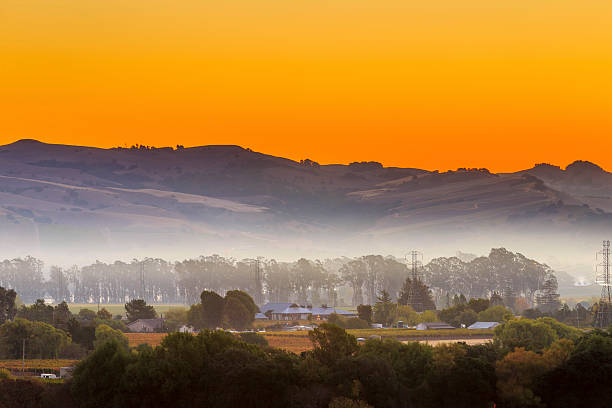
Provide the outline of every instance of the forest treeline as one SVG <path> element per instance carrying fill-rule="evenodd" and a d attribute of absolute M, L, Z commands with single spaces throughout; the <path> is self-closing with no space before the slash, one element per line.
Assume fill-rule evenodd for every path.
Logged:
<path fill-rule="evenodd" d="M 375 304 L 381 291 L 386 290 L 393 299 L 397 298 L 402 285 L 410 274 L 410 266 L 404 261 L 391 256 L 369 255 L 356 258 L 341 258 L 321 260 L 300 259 L 294 262 L 280 262 L 273 259 L 248 259 L 238 260 L 217 255 L 210 255 L 172 263 L 158 258 L 135 259 L 130 262 L 117 261 L 113 263 L 97 262 L 87 266 L 66 268 L 51 265 L 46 274 L 43 261 L 32 257 L 0 261 L 0 286 L 17 290 L 22 302 L 31 303 L 46 296 L 54 298 L 56 302 L 64 301 L 79 303 L 124 303 L 132 299 L 141 298 L 151 303 L 197 303 L 202 290 L 214 291 L 221 294 L 234 289 L 243 290 L 259 301 L 284 302 L 292 301 L 304 305 L 345 305 Z M 460 293 L 469 298 L 489 297 L 494 293 L 504 294 L 508 297 L 525 298 L 531 305 L 536 301 L 535 297 L 545 281 L 556 286 L 556 278 L 551 268 L 519 253 L 514 253 L 503 248 L 492 249 L 488 256 L 466 258 L 450 257 L 436 258 L 419 268 L 419 276 L 430 288 L 439 307 L 448 306 L 448 299 Z M 256 279 L 258 269 L 261 280 Z"/>

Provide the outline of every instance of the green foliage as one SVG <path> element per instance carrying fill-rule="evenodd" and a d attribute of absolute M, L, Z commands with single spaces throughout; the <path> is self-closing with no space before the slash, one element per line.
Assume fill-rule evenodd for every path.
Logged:
<path fill-rule="evenodd" d="M 259 309 L 253 300 L 250 295 L 243 291 L 237 290 L 231 290 L 226 293 L 225 298 L 226 302 L 230 299 L 234 298 L 238 300 L 246 307 L 250 314 L 254 315 L 259 312 Z"/>
<path fill-rule="evenodd" d="M 558 337 L 554 329 L 548 323 L 541 321 L 536 321 L 524 319 L 512 319 L 495 328 L 495 341 L 506 351 L 513 351 L 516 347 L 521 347 L 526 350 L 539 352 L 550 346 Z"/>
<path fill-rule="evenodd" d="M 3 380 L 7 380 L 12 378 L 12 377 L 9 370 L 2 368 L 0 368 L 0 381 Z"/>
<path fill-rule="evenodd" d="M 416 326 L 419 322 L 419 314 L 415 312 L 411 306 L 405 305 L 398 305 L 395 311 L 394 321 L 402 321 L 406 324 L 410 326 Z"/>
<path fill-rule="evenodd" d="M 170 309 L 164 314 L 165 320 L 165 325 L 169 332 L 175 331 L 184 325 L 188 325 L 188 311 L 184 308 L 175 307 Z"/>
<path fill-rule="evenodd" d="M 544 406 L 540 398 L 534 391 L 538 379 L 548 372 L 550 367 L 541 354 L 536 353 L 532 351 L 527 351 L 523 348 L 517 348 L 512 352 L 508 353 L 503 359 L 497 362 L 496 366 L 496 370 L 498 393 L 503 406 L 511 408 L 520 408 L 524 407 L 543 408 Z"/>
<path fill-rule="evenodd" d="M 85 360 L 78 364 L 73 374 L 71 390 L 75 400 L 79 402 L 79 406 L 83 408 L 114 407 L 120 407 L 125 398 L 123 387 L 124 376 L 128 363 L 133 359 L 119 343 L 111 341 L 103 344 Z"/>
<path fill-rule="evenodd" d="M 11 322 L 7 322 L 0 326 L 0 358 L 7 359 L 14 359 L 22 357 L 23 342 L 25 339 L 25 352 L 27 358 L 57 358 L 60 350 L 65 345 L 70 343 L 70 339 L 65 332 L 59 330 L 48 324 L 36 321 L 32 322 L 21 318 L 16 318 Z"/>
<path fill-rule="evenodd" d="M 609 400 L 610 384 L 612 384 L 612 333 L 596 330 L 585 335 L 578 340 L 575 348 L 568 359 L 545 375 L 541 380 L 538 389 L 544 403 L 550 407 L 566 407 L 570 408 L 589 407 L 603 408 L 609 406 Z"/>
<path fill-rule="evenodd" d="M 125 304 L 126 314 L 128 321 L 132 322 L 139 319 L 151 319 L 157 317 L 157 313 L 153 306 L 147 305 L 146 301 L 139 299 L 135 299 Z"/>
<path fill-rule="evenodd" d="M 455 407 L 490 407 L 495 399 L 496 391 L 496 381 L 494 368 L 489 360 L 487 350 L 480 348 L 473 348 L 463 344 L 454 344 L 452 345 L 441 345 L 434 348 L 434 358 L 426 380 L 429 392 L 424 395 L 424 405 L 434 407 L 442 406 Z"/>
<path fill-rule="evenodd" d="M 378 300 L 374 306 L 374 320 L 385 325 L 389 325 L 392 323 L 395 316 L 395 310 L 397 307 L 397 305 L 393 303 L 389 294 L 384 290 L 379 294 Z"/>
<path fill-rule="evenodd" d="M 97 316 L 96 312 L 92 310 L 84 308 L 81 308 L 78 314 L 78 318 L 82 320 L 94 320 Z"/>
<path fill-rule="evenodd" d="M 580 335 L 581 335 L 581 331 L 573 327 L 564 324 L 550 317 L 537 318 L 536 322 L 543 323 L 553 329 L 557 337 L 561 339 L 577 340 Z"/>
<path fill-rule="evenodd" d="M 345 329 L 366 329 L 370 327 L 368 322 L 360 318 L 346 318 L 335 313 L 332 313 L 328 319 L 328 323 L 333 324 Z"/>
<path fill-rule="evenodd" d="M 440 320 L 449 324 L 455 327 L 462 327 L 463 324 L 466 327 L 472 324 L 478 320 L 478 317 L 475 311 L 470 308 L 467 304 L 460 304 L 443 310 L 438 313 Z"/>
<path fill-rule="evenodd" d="M 113 320 L 104 320 L 97 318 L 93 321 L 95 327 L 96 327 L 100 325 L 106 325 L 116 330 L 119 330 L 123 332 L 127 332 L 128 328 L 124 321 L 112 319 Z"/>
<path fill-rule="evenodd" d="M 29 306 L 23 305 L 19 308 L 16 317 L 24 319 L 31 321 L 35 321 L 42 322 L 49 324 L 53 324 L 53 316 L 54 308 L 50 305 L 46 305 L 43 299 L 37 299 L 35 303 Z"/>
<path fill-rule="evenodd" d="M 17 312 L 16 305 L 16 301 L 17 293 L 12 289 L 5 289 L 4 287 L 0 287 L 0 325 L 14 318 Z"/>
<path fill-rule="evenodd" d="M 80 360 L 85 357 L 87 353 L 87 349 L 83 346 L 75 342 L 70 342 L 72 343 L 67 343 L 62 346 L 58 354 L 58 358 L 63 359 L 76 360 Z"/>
<path fill-rule="evenodd" d="M 239 330 L 248 328 L 251 326 L 254 319 L 254 315 L 240 299 L 236 297 L 226 297 L 224 306 L 223 325 L 225 327 L 237 329 Z"/>
<path fill-rule="evenodd" d="M 359 350 L 359 355 L 365 355 L 376 356 L 385 360 L 390 364 L 401 383 L 410 388 L 416 388 L 421 384 L 433 361 L 433 347 L 416 342 L 411 342 L 404 344 L 398 341 L 389 339 L 383 340 L 368 340 Z"/>
<path fill-rule="evenodd" d="M 512 316 L 512 312 L 504 306 L 500 305 L 496 305 L 488 308 L 478 313 L 478 321 L 489 322 L 503 322 L 506 318 L 510 318 Z"/>
<path fill-rule="evenodd" d="M 187 319 L 188 325 L 192 326 L 194 329 L 199 330 L 206 327 L 206 323 L 204 320 L 204 315 L 202 303 L 198 303 L 191 306 L 187 312 Z"/>
<path fill-rule="evenodd" d="M 101 320 L 112 320 L 112 315 L 107 309 L 103 307 L 103 308 L 99 310 L 96 314 L 96 318 L 100 319 Z"/>
<path fill-rule="evenodd" d="M 372 321 L 373 312 L 372 307 L 371 305 L 364 305 L 362 304 L 357 306 L 357 309 L 358 317 L 363 320 L 369 323 L 373 322 Z"/>
<path fill-rule="evenodd" d="M 81 345 L 87 350 L 92 350 L 94 346 L 93 345 L 95 338 L 95 323 L 85 321 L 82 323 L 74 318 L 69 321 L 68 328 L 68 332 L 69 332 L 73 342 Z"/>
<path fill-rule="evenodd" d="M 167 406 L 183 408 L 198 406 L 215 407 L 281 407 L 292 406 L 292 386 L 298 383 L 297 357 L 271 350 L 265 352 L 257 346 L 247 344 L 230 334 L 205 330 L 197 336 L 185 333 L 173 333 L 167 336 L 158 348 L 141 348 L 130 356 L 115 343 L 107 343 L 79 365 L 75 371 L 72 388 L 74 397 L 84 408 L 101 406 L 118 407 Z"/>
<path fill-rule="evenodd" d="M 471 298 L 468 303 L 467 306 L 474 311 L 474 312 L 479 313 L 485 310 L 490 307 L 490 303 L 489 299 L 481 298 Z"/>
<path fill-rule="evenodd" d="M 65 331 L 68 330 L 69 321 L 73 316 L 68 307 L 67 303 L 64 301 L 59 304 L 54 308 L 53 317 L 53 326 L 61 329 Z"/>
<path fill-rule="evenodd" d="M 199 327 L 214 329 L 221 326 L 223 319 L 224 299 L 214 291 L 203 291 L 201 294 L 201 309 L 202 315 L 201 322 L 197 322 L 201 325 Z"/>
<path fill-rule="evenodd" d="M 426 310 L 435 310 L 436 308 L 431 292 L 428 286 L 424 284 L 421 280 L 417 279 L 414 281 L 409 277 L 407 277 L 401 289 L 398 301 L 399 305 L 408 305 L 418 312 L 422 312 Z M 411 292 L 414 295 L 413 304 L 410 304 L 411 301 L 410 296 Z"/>
<path fill-rule="evenodd" d="M 115 342 L 121 347 L 128 351 L 129 347 L 129 342 L 127 338 L 120 330 L 116 330 L 106 325 L 102 324 L 96 327 L 95 332 L 94 349 L 98 349 L 108 342 Z"/>
<path fill-rule="evenodd" d="M 311 353 L 316 360 L 325 365 L 332 365 L 341 358 L 353 355 L 359 347 L 355 337 L 347 333 L 344 329 L 329 323 L 324 323 L 308 333 L 309 337 L 313 344 L 313 349 Z"/>

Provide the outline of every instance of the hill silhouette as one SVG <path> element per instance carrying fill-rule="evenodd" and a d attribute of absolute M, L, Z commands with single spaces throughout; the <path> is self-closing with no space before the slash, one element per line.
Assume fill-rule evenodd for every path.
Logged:
<path fill-rule="evenodd" d="M 577 161 L 563 169 L 545 163 L 516 173 L 494 174 L 483 168 L 441 172 L 410 168 L 387 167 L 375 162 L 323 165 L 305 159 L 300 162 L 256 152 L 237 146 L 204 146 L 188 148 L 122 148 L 106 149 L 78 146 L 46 144 L 35 140 L 21 140 L 0 148 L 0 241 L 7 250 L 26 247 L 51 251 L 68 247 L 86 252 L 165 248 L 171 251 L 193 247 L 214 249 L 235 248 L 248 251 L 257 248 L 326 249 L 331 243 L 345 250 L 413 244 L 418 238 L 431 244 L 441 236 L 485 238 L 489 234 L 503 234 L 549 233 L 571 238 L 566 234 L 600 234 L 612 225 L 612 175 L 593 163 Z"/>

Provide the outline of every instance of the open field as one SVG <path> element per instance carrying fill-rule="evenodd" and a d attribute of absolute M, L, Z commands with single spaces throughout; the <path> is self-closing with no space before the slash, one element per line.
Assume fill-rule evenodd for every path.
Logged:
<path fill-rule="evenodd" d="M 392 338 L 403 342 L 412 341 L 417 341 L 426 342 L 431 345 L 442 343 L 465 342 L 469 344 L 482 344 L 489 341 L 493 338 L 493 330 L 469 330 L 465 329 L 447 330 L 430 330 L 418 331 L 411 329 L 358 329 L 346 331 L 357 337 L 367 338 L 372 335 L 378 335 L 384 338 Z M 311 349 L 312 345 L 308 337 L 308 331 L 270 331 L 261 333 L 268 341 L 270 346 L 287 350 L 295 353 L 299 353 Z M 165 333 L 126 333 L 131 347 L 135 347 L 141 344 L 147 343 L 153 346 L 158 346 L 166 335 Z"/>
<path fill-rule="evenodd" d="M 479 329 L 471 330 L 465 329 L 431 330 L 397 329 L 392 328 L 390 329 L 361 329 L 347 330 L 347 332 L 357 337 L 367 338 L 373 335 L 379 335 L 383 338 L 394 338 L 400 340 L 416 340 L 434 338 L 456 338 L 467 339 L 474 338 L 493 337 L 493 329 Z"/>
<path fill-rule="evenodd" d="M 435 346 L 443 344 L 449 344 L 463 342 L 471 346 L 484 344 L 489 343 L 494 340 L 490 338 L 472 338 L 470 339 L 439 339 L 431 340 L 433 339 L 425 340 L 421 340 L 418 342 L 428 344 L 431 346 Z M 407 343 L 413 340 L 405 340 L 401 343 Z"/>
<path fill-rule="evenodd" d="M 88 309 L 97 312 L 98 310 L 98 305 L 91 303 L 92 304 L 84 303 L 86 304 L 78 303 L 69 303 L 68 306 L 70 311 L 75 314 L 79 312 L 82 309 Z M 124 304 L 100 304 L 100 309 L 104 308 L 112 314 L 113 316 L 118 314 L 123 315 L 125 314 L 125 308 Z M 188 308 L 188 306 L 181 304 L 150 304 L 154 307 L 158 314 L 166 313 L 169 309 L 174 308 Z"/>
<path fill-rule="evenodd" d="M 168 333 L 123 333 L 128 339 L 130 347 L 135 347 L 142 344 L 148 344 L 154 347 L 160 345 L 164 337 L 166 337 Z"/>
<path fill-rule="evenodd" d="M 303 331 L 301 332 L 293 332 L 263 333 L 262 334 L 266 339 L 271 347 L 282 349 L 298 354 L 304 351 L 312 349 L 312 344 L 308 336 L 307 332 Z M 284 333 L 299 333 L 302 335 L 287 335 Z"/>

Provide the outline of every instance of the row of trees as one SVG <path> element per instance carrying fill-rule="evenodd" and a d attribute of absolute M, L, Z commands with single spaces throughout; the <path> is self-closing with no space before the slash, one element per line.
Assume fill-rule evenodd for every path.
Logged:
<path fill-rule="evenodd" d="M 26 384 L 0 380 L 0 403 L 10 408 L 27 405 L 32 407 L 60 405 L 65 408 L 165 406 L 252 407 L 370 408 L 439 407 L 473 408 L 497 406 L 502 408 L 527 407 L 608 407 L 609 385 L 612 381 L 612 331 L 595 330 L 585 334 L 550 319 L 511 319 L 496 329 L 494 341 L 488 344 L 472 346 L 463 343 L 432 346 L 415 342 L 405 344 L 391 339 L 366 341 L 361 347 L 354 337 L 335 325 L 325 324 L 309 333 L 313 350 L 298 355 L 271 348 L 259 342 L 218 331 L 205 330 L 196 336 L 184 333 L 171 334 L 156 348 L 144 346 L 130 352 L 118 341 L 107 340 L 75 370 L 73 380 L 53 389 L 55 398 L 50 398 L 51 389 L 43 386 L 29 392 L 16 392 L 15 388 Z"/>
<path fill-rule="evenodd" d="M 25 303 L 48 295 L 59 301 L 82 303 L 123 303 L 131 299 L 140 298 L 152 303 L 177 303 L 192 304 L 198 302 L 201 291 L 208 290 L 224 295 L 228 290 L 238 289 L 246 292 L 259 301 L 285 302 L 290 301 L 303 304 L 338 306 L 341 293 L 346 304 L 376 304 L 378 296 L 384 289 L 393 299 L 397 299 L 409 273 L 406 263 L 395 258 L 372 255 L 355 258 L 343 258 L 314 261 L 302 258 L 295 262 L 278 262 L 273 259 L 249 259 L 239 260 L 213 255 L 171 263 L 161 259 L 134 260 L 128 263 L 119 261 L 109 264 L 100 262 L 82 267 L 63 268 L 51 266 L 46 280 L 43 273 L 43 263 L 35 258 L 15 259 L 0 262 L 0 286 L 17 290 Z M 556 280 L 550 267 L 501 248 L 492 250 L 488 257 L 478 257 L 467 262 L 455 257 L 434 259 L 419 270 L 420 278 L 432 290 L 434 301 L 443 307 L 445 298 L 460 293 L 468 298 L 489 297 L 493 292 L 502 293 L 507 297 L 523 297 L 532 305 L 536 300 L 536 294 L 541 292 L 549 281 L 556 290 Z M 256 282 L 255 269 L 261 270 L 261 281 Z"/>

